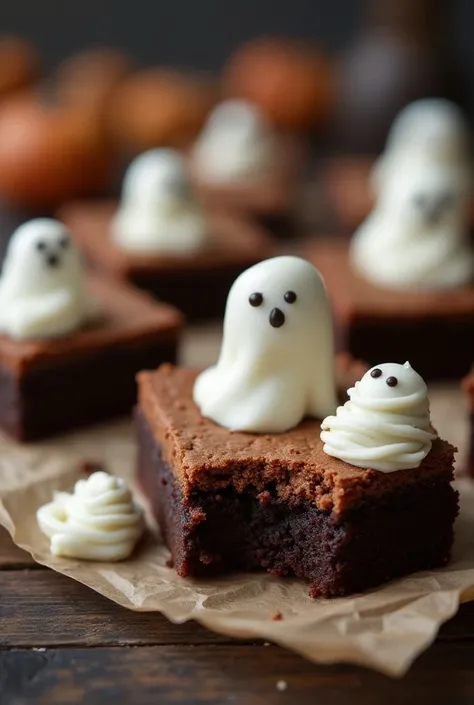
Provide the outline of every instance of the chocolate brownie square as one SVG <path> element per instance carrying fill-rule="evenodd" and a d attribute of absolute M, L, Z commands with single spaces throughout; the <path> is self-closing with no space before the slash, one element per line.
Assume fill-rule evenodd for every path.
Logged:
<path fill-rule="evenodd" d="M 431 292 L 423 291 L 396 291 L 379 287 L 362 278 L 352 269 L 349 257 L 349 246 L 343 238 L 325 238 L 308 247 L 304 255 L 318 268 L 326 282 L 334 311 L 338 346 L 355 357 L 367 361 L 370 366 L 379 364 L 381 360 L 409 361 L 425 380 L 442 379 L 459 379 L 468 372 L 472 361 L 474 326 L 474 286 L 463 286 L 456 289 Z"/>
<path fill-rule="evenodd" d="M 310 595 L 326 597 L 351 594 L 415 571 L 439 568 L 449 561 L 453 539 L 453 524 L 458 511 L 458 495 L 452 487 L 454 447 L 438 438 L 419 468 L 388 473 L 358 469 L 323 453 L 319 421 L 308 418 L 293 430 L 278 435 L 233 433 L 202 417 L 191 397 L 196 371 L 164 365 L 158 371 L 139 374 L 139 403 L 136 416 L 139 444 L 138 476 L 172 554 L 173 563 L 180 576 L 206 577 L 234 571 L 264 569 L 276 576 L 295 576 L 310 582 Z M 345 388 L 350 373 L 345 359 Z"/>
<path fill-rule="evenodd" d="M 163 362 L 176 360 L 178 342 L 183 323 L 182 315 L 170 306 L 157 303 L 148 295 L 120 284 L 102 281 L 92 275 L 87 281 L 87 286 L 99 309 L 97 321 L 71 334 L 53 339 L 35 340 L 14 340 L 4 335 L 0 336 L 0 426 L 19 441 L 35 440 L 63 431 L 104 420 L 129 412 L 136 401 L 136 373 L 143 369 L 153 369 Z"/>
<path fill-rule="evenodd" d="M 111 222 L 117 206 L 112 202 L 79 202 L 67 204 L 61 209 L 59 217 L 71 231 L 77 245 L 94 268 L 104 274 L 116 279 L 129 282 L 138 287 L 148 291 L 158 298 L 171 304 L 183 311 L 189 321 L 222 317 L 228 292 L 233 282 L 239 274 L 250 266 L 274 254 L 274 246 L 271 238 L 264 230 L 250 221 L 234 215 L 216 214 L 209 216 L 210 238 L 209 244 L 201 251 L 188 256 L 156 255 L 141 255 L 121 250 L 113 241 L 110 235 Z"/>

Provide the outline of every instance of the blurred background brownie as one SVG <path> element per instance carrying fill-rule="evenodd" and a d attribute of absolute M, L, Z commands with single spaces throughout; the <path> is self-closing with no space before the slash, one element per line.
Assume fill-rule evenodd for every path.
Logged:
<path fill-rule="evenodd" d="M 374 285 L 355 272 L 349 260 L 349 251 L 345 239 L 323 239 L 305 249 L 305 254 L 320 271 L 326 282 L 334 310 L 338 344 L 340 350 L 348 350 L 352 355 L 373 365 L 385 359 L 408 360 L 425 379 L 459 379 L 467 373 L 472 361 L 473 332 L 474 328 L 474 286 L 465 286 L 449 291 L 420 291 L 407 289 L 400 291 Z"/>
<path fill-rule="evenodd" d="M 189 320 L 199 320 L 221 317 L 228 291 L 233 281 L 243 270 L 274 252 L 274 246 L 268 234 L 257 225 L 238 216 L 208 213 L 210 239 L 204 248 L 187 256 L 159 254 L 150 256 L 131 253 L 121 249 L 112 241 L 110 233 L 112 221 L 117 205 L 113 203 L 85 203 L 66 204 L 60 211 L 60 217 L 71 230 L 77 244 L 94 269 L 104 275 L 123 281 L 127 281 L 154 294 L 158 298 L 171 304 L 183 311 Z"/>

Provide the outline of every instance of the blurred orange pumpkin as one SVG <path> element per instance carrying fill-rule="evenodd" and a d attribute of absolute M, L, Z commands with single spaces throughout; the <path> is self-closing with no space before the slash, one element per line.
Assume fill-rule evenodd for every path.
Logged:
<path fill-rule="evenodd" d="M 208 81 L 199 77 L 186 75 L 179 72 L 166 69 L 151 68 L 136 73 L 122 83 L 116 91 L 110 106 L 109 117 L 111 132 L 119 143 L 128 151 L 139 152 L 158 146 L 182 147 L 189 143 L 200 130 L 216 98 L 214 88 Z"/>
<path fill-rule="evenodd" d="M 321 51 L 314 47 L 294 40 L 267 37 L 255 39 L 245 44 L 230 58 L 224 72 L 224 89 L 227 95 L 242 98 L 256 103 L 276 126 L 283 129 L 304 130 L 317 125 L 328 113 L 331 106 L 334 90 L 333 67 Z"/>
<path fill-rule="evenodd" d="M 30 43 L 23 39 L 15 36 L 4 36 L 0 38 L 0 100 L 17 90 L 24 88 L 33 84 L 39 77 L 41 69 L 41 62 L 39 56 L 34 48 Z"/>
<path fill-rule="evenodd" d="M 60 104 L 88 108 L 102 112 L 106 108 L 113 91 L 131 70 L 133 64 L 124 53 L 104 46 L 103 48 L 89 49 L 75 54 L 63 61 L 53 76 L 55 94 Z"/>
<path fill-rule="evenodd" d="M 25 92 L 4 102 L 0 107 L 0 197 L 4 197 L 13 203 L 26 206 L 54 207 L 63 200 L 71 197 L 93 193 L 104 187 L 108 179 L 111 160 L 95 120 L 88 111 L 46 105 L 40 101 L 34 92 Z"/>

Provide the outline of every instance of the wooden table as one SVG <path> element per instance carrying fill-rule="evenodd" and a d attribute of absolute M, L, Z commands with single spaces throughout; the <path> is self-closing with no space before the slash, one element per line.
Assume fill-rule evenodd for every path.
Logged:
<path fill-rule="evenodd" d="M 16 548 L 2 528 L 0 537 L 0 705 L 21 705 L 28 703 L 67 705 L 79 703 L 107 705 L 178 704 L 296 705 L 472 705 L 474 701 L 474 602 L 464 605 L 457 616 L 443 627 L 437 641 L 416 663 L 403 679 L 393 680 L 370 671 L 348 665 L 317 666 L 277 646 L 262 643 L 236 641 L 210 632 L 194 623 L 174 625 L 155 613 L 133 613 L 117 606 L 83 586 L 34 563 L 28 555 Z"/>

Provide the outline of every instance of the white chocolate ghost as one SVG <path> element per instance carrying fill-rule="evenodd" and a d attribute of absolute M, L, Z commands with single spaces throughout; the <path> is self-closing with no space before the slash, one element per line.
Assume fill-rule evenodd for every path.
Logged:
<path fill-rule="evenodd" d="M 398 289 L 408 288 L 427 290 L 446 289 L 463 285 L 471 281 L 474 275 L 474 252 L 469 236 L 472 177 L 467 126 L 457 107 L 447 101 L 426 99 L 414 102 L 403 110 L 394 122 L 385 152 L 374 167 L 372 178 L 376 203 L 372 212 L 354 235 L 351 245 L 351 257 L 353 265 L 363 277 L 383 287 Z"/>
<path fill-rule="evenodd" d="M 207 236 L 207 227 L 200 208 L 191 192 L 183 158 L 178 152 L 170 149 L 153 149 L 142 154 L 133 161 L 124 177 L 122 198 L 112 225 L 112 238 L 121 249 L 139 254 L 163 254 L 182 255 L 191 254 L 205 247 Z"/>
<path fill-rule="evenodd" d="M 250 103 L 240 100 L 229 100 L 218 105 L 211 114 L 194 147 L 192 158 L 194 167 L 198 176 L 205 181 L 220 184 L 230 184 L 250 179 L 257 180 L 271 171 L 275 160 L 275 141 L 272 128 L 258 108 Z"/>
<path fill-rule="evenodd" d="M 374 469 L 384 472 L 391 472 L 402 469 L 417 468 L 429 452 L 436 436 L 431 426 L 426 383 L 407 361 L 404 365 L 389 363 L 378 365 L 370 370 L 348 391 L 349 401 L 337 409 L 336 415 L 325 418 L 321 425 L 321 437 L 326 453 L 357 467 Z"/>
<path fill-rule="evenodd" d="M 228 295 L 224 323 L 223 343 L 217 364 L 199 375 L 194 385 L 194 399 L 202 414 L 230 430 L 263 433 L 280 433 L 297 426 L 305 416 L 320 418 L 335 411 L 337 404 L 334 368 L 333 333 L 332 317 L 324 283 L 318 271 L 308 262 L 298 257 L 282 256 L 263 261 L 247 270 L 236 279 Z"/>
<path fill-rule="evenodd" d="M 66 227 L 57 220 L 42 218 L 26 222 L 14 232 L 8 246 L 0 279 L 0 331 L 16 339 L 47 338 L 65 335 L 74 331 L 98 315 L 98 309 L 85 290 L 83 270 L 79 255 Z"/>

